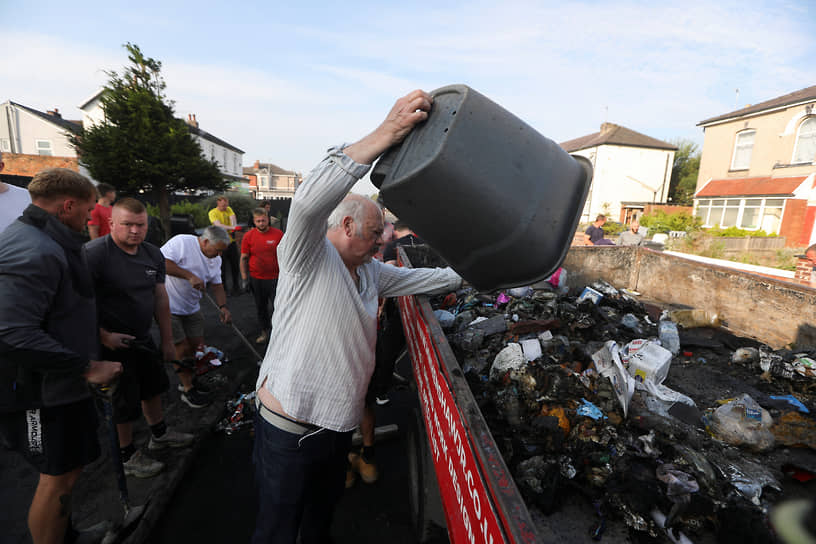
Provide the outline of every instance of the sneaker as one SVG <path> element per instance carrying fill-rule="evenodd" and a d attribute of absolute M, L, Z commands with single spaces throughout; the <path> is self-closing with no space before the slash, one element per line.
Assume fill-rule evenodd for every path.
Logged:
<path fill-rule="evenodd" d="M 269 332 L 264 330 L 261 333 L 255 340 L 256 343 L 261 344 L 266 342 L 269 338 Z"/>
<path fill-rule="evenodd" d="M 359 474 L 364 482 L 368 484 L 371 484 L 377 481 L 378 477 L 378 470 L 375 462 L 366 462 L 360 454 L 349 454 L 349 460 L 351 464 L 351 469 Z"/>
<path fill-rule="evenodd" d="M 208 396 L 213 394 L 213 390 L 196 380 L 194 383 L 193 388 L 197 390 L 201 395 Z M 180 383 L 177 388 L 180 393 L 185 393 L 184 385 Z"/>
<path fill-rule="evenodd" d="M 123 463 L 125 475 L 140 478 L 149 478 L 154 476 L 161 472 L 164 468 L 164 464 L 147 456 L 139 450 L 130 457 L 127 462 Z"/>
<path fill-rule="evenodd" d="M 181 394 L 181 400 L 192 408 L 202 408 L 208 406 L 213 401 L 209 397 L 201 392 L 194 386 L 193 388 Z"/>
<path fill-rule="evenodd" d="M 158 450 L 166 448 L 178 448 L 188 446 L 193 442 L 194 438 L 193 434 L 176 431 L 168 428 L 164 434 L 161 437 L 151 436 L 148 446 L 148 450 Z"/>

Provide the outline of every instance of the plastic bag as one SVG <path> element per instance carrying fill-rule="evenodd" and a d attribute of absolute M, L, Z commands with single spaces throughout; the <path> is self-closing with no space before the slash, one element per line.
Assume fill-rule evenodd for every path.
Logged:
<path fill-rule="evenodd" d="M 770 429 L 774 422 L 768 411 L 764 409 L 752 398 L 748 394 L 744 394 L 720 407 L 711 415 L 710 429 L 719 439 L 734 445 L 745 446 L 757 451 L 762 451 L 772 448 L 775 442 L 774 437 Z"/>

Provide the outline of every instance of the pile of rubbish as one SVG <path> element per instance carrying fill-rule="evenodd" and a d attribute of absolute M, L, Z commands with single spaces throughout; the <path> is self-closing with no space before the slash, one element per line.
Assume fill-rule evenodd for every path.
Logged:
<path fill-rule="evenodd" d="M 816 474 L 816 350 L 774 350 L 754 340 L 736 337 L 723 329 L 720 317 L 701 310 L 668 310 L 638 301 L 638 294 L 599 281 L 578 290 L 565 287 L 565 270 L 560 275 L 534 286 L 483 294 L 470 289 L 432 300 L 438 317 L 479 405 L 529 507 L 544 519 L 557 513 L 571 494 L 591 507 L 585 516 L 596 520 L 592 538 L 602 539 L 608 522 L 624 522 L 633 536 L 683 541 L 754 542 L 774 541 L 767 513 L 776 502 L 799 495 L 814 497 Z"/>
<path fill-rule="evenodd" d="M 256 392 L 252 391 L 247 393 L 243 393 L 232 399 L 226 400 L 226 413 L 229 414 L 216 424 L 215 431 L 222 431 L 229 435 L 231 435 L 244 427 L 253 425 L 253 418 L 255 411 L 255 402 Z"/>

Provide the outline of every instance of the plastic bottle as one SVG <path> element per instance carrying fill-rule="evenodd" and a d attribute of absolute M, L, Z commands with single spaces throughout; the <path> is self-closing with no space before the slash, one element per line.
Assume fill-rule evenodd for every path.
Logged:
<path fill-rule="evenodd" d="M 677 326 L 672 320 L 661 320 L 658 325 L 659 338 L 662 346 L 674 355 L 678 354 L 680 350 L 680 341 Z"/>
<path fill-rule="evenodd" d="M 718 314 L 698 309 L 691 309 L 689 310 L 675 310 L 669 313 L 670 319 L 675 323 L 685 328 L 706 327 L 718 327 L 722 324 Z"/>

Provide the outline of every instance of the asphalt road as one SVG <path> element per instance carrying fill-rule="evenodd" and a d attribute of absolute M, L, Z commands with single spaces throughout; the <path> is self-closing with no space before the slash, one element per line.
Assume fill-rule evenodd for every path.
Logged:
<path fill-rule="evenodd" d="M 249 427 L 231 435 L 218 431 L 205 437 L 183 480 L 176 490 L 148 541 L 154 543 L 200 542 L 205 543 L 248 542 L 253 532 L 257 510 L 251 457 L 253 436 Z M 346 491 L 334 518 L 332 533 L 336 543 L 360 544 L 388 542 L 395 544 L 412 544 L 417 542 L 412 529 L 408 499 L 408 480 L 405 431 L 416 400 L 415 393 L 405 386 L 391 391 L 389 404 L 377 407 L 377 425 L 396 424 L 400 430 L 396 435 L 377 444 L 377 454 L 380 476 L 378 481 L 370 485 L 358 480 L 354 486 Z M 254 315 L 254 307 L 248 295 L 230 299 L 231 310 L 241 316 Z M 211 332 L 207 343 L 228 343 L 235 334 L 225 326 Z M 257 369 L 248 374 L 236 388 L 239 393 L 253 390 Z M 406 356 L 398 367 L 402 375 L 410 375 L 410 362 Z M 242 327 L 251 341 L 256 337 L 255 329 L 250 326 Z M 447 538 L 440 538 L 432 544 L 447 542 Z M 239 325 L 247 321 L 238 317 Z"/>
<path fill-rule="evenodd" d="M 155 456 L 167 464 L 166 470 L 157 476 L 146 480 L 128 478 L 131 505 L 147 505 L 145 513 L 123 540 L 126 544 L 157 543 L 247 543 L 254 527 L 256 509 L 251 458 L 252 436 L 247 430 L 231 436 L 213 432 L 214 425 L 224 414 L 224 403 L 238 391 L 251 391 L 257 371 L 257 362 L 231 328 L 218 323 L 216 313 L 205 300 L 201 300 L 205 316 L 205 341 L 227 353 L 230 362 L 207 375 L 218 384 L 215 404 L 195 411 L 179 401 L 176 376 L 168 369 L 171 381 L 170 390 L 162 396 L 168 425 L 196 434 L 197 439 L 193 447 L 159 453 Z M 376 484 L 368 485 L 359 482 L 345 494 L 335 516 L 333 535 L 338 543 L 391 542 L 401 544 L 416 543 L 411 527 L 408 503 L 408 484 L 405 436 L 401 431 L 393 438 L 378 445 L 377 454 L 382 476 Z M 31 543 L 26 524 L 26 513 L 37 483 L 37 474 L 19 455 L 0 447 L 0 544 L 27 544 Z M 75 488 L 73 500 L 75 525 L 86 527 L 104 520 L 115 522 L 121 519 L 123 511 L 109 458 L 107 436 L 102 425 L 98 434 L 103 451 L 100 458 L 85 468 Z M 402 429 L 406 429 L 414 396 L 410 390 L 393 391 L 391 404 L 378 408 L 378 424 L 396 423 Z M 252 296 L 245 294 L 228 300 L 236 324 L 252 341 L 258 333 Z M 145 446 L 150 432 L 143 420 L 134 425 L 136 445 Z M 405 365 L 401 372 L 408 372 L 409 365 Z M 448 541 L 442 537 L 435 544 Z"/>

